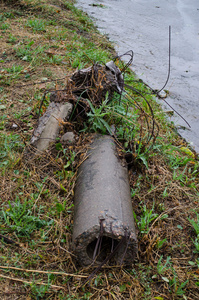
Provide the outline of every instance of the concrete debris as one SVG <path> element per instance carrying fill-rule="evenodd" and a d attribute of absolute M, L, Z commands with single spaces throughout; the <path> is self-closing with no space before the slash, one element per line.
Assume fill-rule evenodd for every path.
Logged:
<path fill-rule="evenodd" d="M 62 136 L 60 141 L 63 142 L 70 144 L 74 143 L 75 141 L 75 134 L 72 132 L 67 132 Z"/>
<path fill-rule="evenodd" d="M 48 107 L 46 111 L 42 117 L 40 117 L 38 126 L 34 132 L 34 133 L 31 140 L 31 144 L 35 149 L 36 147 L 36 154 L 37 154 L 47 149 L 51 143 L 54 143 L 61 127 L 62 122 L 68 118 L 69 117 L 72 110 L 72 104 L 70 103 L 57 103 L 51 102 Z"/>
<path fill-rule="evenodd" d="M 75 193 L 75 210 L 73 234 L 73 248 L 81 265 L 89 265 L 95 260 L 95 264 L 99 264 L 111 253 L 122 238 L 126 237 L 125 241 L 113 258 L 113 262 L 117 264 L 120 263 L 131 264 L 137 256 L 137 240 L 135 231 L 133 213 L 131 201 L 130 189 L 127 169 L 124 163 L 118 157 L 116 150 L 116 145 L 113 139 L 109 136 L 97 136 L 91 145 L 88 153 L 88 157 L 81 165 L 78 171 Z"/>

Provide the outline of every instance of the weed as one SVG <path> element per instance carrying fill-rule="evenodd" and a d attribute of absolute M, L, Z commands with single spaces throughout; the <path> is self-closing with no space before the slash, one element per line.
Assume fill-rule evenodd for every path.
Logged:
<path fill-rule="evenodd" d="M 137 193 L 138 195 L 141 189 L 141 181 L 143 178 L 143 177 L 140 173 L 138 177 L 135 185 L 134 188 L 131 189 L 131 198 L 133 198 Z"/>
<path fill-rule="evenodd" d="M 181 148 L 173 145 L 171 143 L 165 144 L 161 142 L 161 138 L 159 136 L 157 139 L 157 142 L 153 147 L 154 150 L 159 152 L 164 153 L 164 156 L 167 160 L 170 167 L 175 170 L 182 166 L 186 166 L 188 162 L 192 161 L 192 158 L 189 156 L 182 156 L 178 154 L 181 153 Z"/>
<path fill-rule="evenodd" d="M 17 156 L 17 152 L 22 152 L 24 145 L 21 141 L 21 137 L 17 134 L 14 134 L 12 133 L 8 135 L 9 134 L 2 134 L 4 133 L 0 134 L 0 168 L 4 169 L 9 167 L 12 166 L 15 161 Z"/>
<path fill-rule="evenodd" d="M 8 43 L 15 44 L 17 42 L 17 38 L 11 34 L 9 34 Z"/>
<path fill-rule="evenodd" d="M 157 266 L 157 271 L 159 275 L 163 275 L 166 271 L 167 270 L 170 268 L 170 263 L 171 257 L 167 257 L 166 262 L 164 265 L 162 264 L 163 254 L 158 261 Z"/>
<path fill-rule="evenodd" d="M 88 123 L 92 125 L 90 125 L 90 130 L 96 132 L 100 132 L 104 134 L 107 132 L 110 134 L 112 134 L 112 132 L 111 128 L 108 123 L 104 120 L 105 117 L 109 117 L 110 115 L 110 111 L 109 111 L 105 108 L 109 100 L 108 98 L 108 94 L 107 93 L 106 98 L 100 107 L 96 108 L 93 105 L 89 100 L 87 100 L 90 106 L 91 110 L 87 115 L 88 117 Z"/>
<path fill-rule="evenodd" d="M 26 26 L 31 28 L 34 32 L 37 31 L 45 31 L 46 26 L 46 22 L 45 21 L 41 19 L 42 20 L 38 19 L 31 19 L 27 21 Z"/>
<path fill-rule="evenodd" d="M 5 69 L 6 74 L 5 72 L 6 81 L 7 80 L 16 79 L 18 78 L 20 74 L 23 69 L 23 66 L 17 65 L 13 65 L 12 67 L 8 68 Z"/>
<path fill-rule="evenodd" d="M 197 220 L 195 221 L 194 219 L 188 218 L 189 221 L 193 227 L 197 236 L 196 236 L 195 240 L 192 240 L 196 249 L 194 252 L 199 253 L 199 215 L 197 212 L 196 214 Z"/>
<path fill-rule="evenodd" d="M 171 265 L 171 270 L 173 274 L 173 278 L 169 280 L 169 284 L 170 288 L 172 288 L 173 289 L 175 294 L 178 296 L 183 296 L 185 293 L 184 289 L 189 281 L 189 280 L 184 281 L 186 282 L 181 282 L 180 284 L 178 277 L 178 276 L 175 269 Z"/>
<path fill-rule="evenodd" d="M 71 44 L 66 46 L 66 56 L 69 60 L 72 67 L 75 68 L 84 68 L 85 64 L 85 63 L 90 62 L 88 63 L 94 62 L 103 61 L 107 60 L 108 56 L 106 51 L 104 51 L 96 49 L 96 51 L 92 51 L 92 47 L 93 45 L 94 44 L 90 43 L 85 48 L 85 44 L 81 42 L 81 39 L 77 42 L 75 37 L 75 41 Z"/>
<path fill-rule="evenodd" d="M 36 64 L 40 59 L 40 61 L 44 59 L 45 58 L 38 56 L 41 54 L 49 47 L 38 46 L 34 48 L 35 47 L 31 47 L 34 45 L 34 41 L 28 41 L 28 45 L 18 46 L 14 48 L 16 52 L 16 56 L 20 58 L 21 60 L 29 62 L 34 61 L 35 63 Z"/>
<path fill-rule="evenodd" d="M 49 63 L 56 65 L 62 64 L 63 60 L 63 57 L 58 55 L 53 55 L 53 56 L 48 58 Z"/>
<path fill-rule="evenodd" d="M 19 47 L 14 48 L 16 52 L 16 56 L 20 58 L 25 61 L 31 61 L 32 59 L 33 50 L 32 52 L 31 50 L 32 46 L 34 43 L 34 41 L 30 41 L 27 45 Z"/>
<path fill-rule="evenodd" d="M 199 259 L 196 259 L 194 263 L 194 261 L 189 261 L 188 263 L 192 266 L 196 266 L 199 270 Z"/>
<path fill-rule="evenodd" d="M 157 218 L 158 214 L 154 212 L 154 204 L 153 207 L 151 209 L 147 209 L 146 205 L 142 205 L 144 206 L 139 206 L 141 207 L 142 215 L 141 214 L 140 219 L 139 221 L 137 217 L 134 212 L 134 217 L 138 226 L 140 233 L 148 233 L 149 228 L 149 224 L 156 218 Z"/>
<path fill-rule="evenodd" d="M 148 300 L 151 299 L 151 295 L 152 291 L 150 283 L 152 282 L 151 275 L 152 270 L 151 267 L 145 264 L 143 264 L 139 263 L 136 267 L 136 269 L 133 269 L 131 272 L 134 278 L 136 278 L 141 284 L 144 288 L 144 289 L 141 295 L 139 295 L 140 297 L 140 299 L 144 299 Z M 137 294 L 136 297 L 137 299 Z"/>
<path fill-rule="evenodd" d="M 63 148 L 62 144 L 61 143 L 57 143 L 55 147 L 58 152 L 57 157 L 61 157 L 66 161 L 63 165 L 62 171 L 57 171 L 56 173 L 60 180 L 61 179 L 68 179 L 68 180 L 73 177 L 74 173 L 74 164 L 76 155 L 75 151 L 68 150 L 67 148 Z M 62 189 L 66 191 L 63 186 Z"/>
<path fill-rule="evenodd" d="M 6 18 L 4 14 L 0 14 L 0 21 L 4 21 Z"/>
<path fill-rule="evenodd" d="M 186 170 L 187 170 L 187 166 L 186 165 L 183 171 L 181 171 L 177 172 L 174 168 L 173 175 L 173 180 L 175 180 L 180 181 L 182 186 L 188 182 L 188 178 L 185 174 Z"/>
<path fill-rule="evenodd" d="M 193 252 L 199 253 L 199 237 L 198 235 L 195 239 L 196 240 L 192 242 L 194 243 L 196 250 Z"/>
<path fill-rule="evenodd" d="M 199 213 L 196 213 L 196 219 L 197 217 L 196 222 L 194 219 L 188 218 L 189 221 L 193 227 L 197 236 L 199 235 Z"/>
<path fill-rule="evenodd" d="M 69 35 L 69 34 L 68 30 L 64 29 L 60 29 L 62 30 L 57 31 L 59 30 L 55 31 L 55 33 L 54 34 L 50 33 L 48 33 L 48 39 L 51 39 L 61 41 L 67 40 L 67 39 Z"/>
<path fill-rule="evenodd" d="M 183 296 L 185 294 L 185 290 L 184 289 L 189 281 L 190 280 L 186 280 L 186 281 L 179 284 L 176 291 L 176 295 L 179 296 Z"/>
<path fill-rule="evenodd" d="M 10 28 L 10 25 L 8 23 L 4 23 L 0 25 L 0 29 L 4 31 L 5 31 Z"/>
<path fill-rule="evenodd" d="M 115 128 L 115 134 L 119 140 L 124 144 L 125 151 L 126 153 L 130 152 L 135 151 L 136 153 L 135 157 L 137 161 L 140 161 L 148 168 L 147 158 L 148 160 L 147 154 L 143 151 L 142 142 L 138 141 L 139 127 L 135 124 L 137 124 L 137 110 L 133 111 L 128 108 L 128 104 L 124 98 L 121 102 L 117 94 L 114 95 L 111 101 L 107 92 L 105 99 L 100 106 L 95 107 L 89 100 L 87 100 L 90 106 L 90 110 L 87 114 L 88 118 L 88 127 L 83 129 L 85 132 L 88 128 L 92 131 L 96 132 L 100 132 L 103 134 L 107 133 L 113 136 Z M 116 124 L 112 129 L 111 124 Z M 133 142 L 137 140 L 137 144 Z"/>
<path fill-rule="evenodd" d="M 158 240 L 157 242 L 157 246 L 156 244 L 157 249 L 161 249 L 166 242 L 167 244 L 167 239 L 166 238 L 162 240 Z"/>
<path fill-rule="evenodd" d="M 0 15 L 0 21 L 3 21 L 9 18 L 14 18 L 14 14 L 10 12 L 5 12 L 1 14 Z"/>
<path fill-rule="evenodd" d="M 167 191 L 168 187 L 165 187 L 163 194 L 163 197 L 167 197 L 169 195 Z"/>
<path fill-rule="evenodd" d="M 48 274 L 48 283 L 45 285 L 37 285 L 34 281 L 33 279 L 33 281 L 31 285 L 30 284 L 31 290 L 31 292 L 34 297 L 39 300 L 39 299 L 43 299 L 46 293 L 49 291 L 51 284 L 52 278 L 51 280 L 52 274 Z"/>
<path fill-rule="evenodd" d="M 101 274 L 100 274 L 97 276 L 96 277 L 94 281 L 94 283 L 96 287 L 99 286 L 100 283 L 102 283 Z"/>
<path fill-rule="evenodd" d="M 15 111 L 13 114 L 15 118 L 19 119 L 24 115 L 31 112 L 32 111 L 32 107 L 30 106 L 28 106 L 28 107 L 20 111 Z"/>
<path fill-rule="evenodd" d="M 1 211 L 0 218 L 2 224 L 6 223 L 6 229 L 7 227 L 9 231 L 15 231 L 18 235 L 23 237 L 24 236 L 29 237 L 32 232 L 36 231 L 45 226 L 49 226 L 52 225 L 53 221 L 49 221 L 43 220 L 40 217 L 43 212 L 43 208 L 42 206 L 38 207 L 30 200 L 25 199 L 22 203 L 19 198 L 17 196 L 15 202 L 8 202 L 8 208 L 3 207 Z M 36 212 L 38 216 L 33 215 L 35 214 Z"/>

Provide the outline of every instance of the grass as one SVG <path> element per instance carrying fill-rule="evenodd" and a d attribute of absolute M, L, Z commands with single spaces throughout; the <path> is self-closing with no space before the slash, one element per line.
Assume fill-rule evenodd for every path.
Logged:
<path fill-rule="evenodd" d="M 46 22 L 43 20 L 35 19 L 31 19 L 27 21 L 26 26 L 31 28 L 33 31 L 34 32 L 41 31 L 45 31 L 46 26 Z"/>
<path fill-rule="evenodd" d="M 39 158 L 29 159 L 25 150 L 28 146 L 34 129 L 37 125 L 37 115 L 45 90 L 62 88 L 66 87 L 67 79 L 76 69 L 90 66 L 93 60 L 107 62 L 115 55 L 113 47 L 107 39 L 99 34 L 88 17 L 74 6 L 72 1 L 23 0 L 13 1 L 1 1 L 0 8 L 0 150 L 0 234 L 10 240 L 2 239 L 0 243 L 1 254 L 0 259 L 1 299 L 77 299 L 198 299 L 199 289 L 198 231 L 199 177 L 199 162 L 197 154 L 175 132 L 173 125 L 167 121 L 159 105 L 143 84 L 135 79 L 134 75 L 128 70 L 126 76 L 126 82 L 143 93 L 153 108 L 155 119 L 160 129 L 159 134 L 154 145 L 146 152 L 139 138 L 142 121 L 136 108 L 126 112 L 127 102 L 123 101 L 123 106 L 118 104 L 118 99 L 111 103 L 105 101 L 98 109 L 88 102 L 91 109 L 87 116 L 89 121 L 85 123 L 81 133 L 76 130 L 77 142 L 67 147 L 58 140 L 49 152 Z M 119 140 L 129 152 L 133 150 L 135 163 L 129 173 L 133 209 L 135 217 L 138 236 L 139 259 L 129 268 L 114 267 L 107 265 L 92 279 L 91 283 L 81 287 L 84 280 L 93 271 L 92 267 L 84 269 L 76 264 L 70 247 L 73 228 L 73 199 L 76 170 L 84 155 L 90 140 L 90 132 L 110 132 L 114 122 L 118 123 L 116 131 Z M 148 104 L 135 92 L 128 90 L 147 112 L 151 112 Z M 42 114 L 50 102 L 47 96 L 41 109 Z M 75 129 L 67 126 L 60 131 Z M 147 139 L 147 135 L 143 135 L 143 140 Z M 134 139 L 134 146 L 130 143 Z"/>
<path fill-rule="evenodd" d="M 53 224 L 52 220 L 48 222 L 40 217 L 42 213 L 44 213 L 44 206 L 37 207 L 33 201 L 35 199 L 28 200 L 23 198 L 23 203 L 17 196 L 12 203 L 8 200 L 8 207 L 3 207 L 0 216 L 1 220 L 1 224 L 6 227 L 3 233 L 6 234 L 10 232 L 14 232 L 20 237 L 30 237 L 31 233 L 39 230 L 44 227 L 49 227 Z"/>

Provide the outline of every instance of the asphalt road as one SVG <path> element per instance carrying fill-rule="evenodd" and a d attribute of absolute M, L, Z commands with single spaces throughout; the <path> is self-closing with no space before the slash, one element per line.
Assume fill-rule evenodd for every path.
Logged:
<path fill-rule="evenodd" d="M 132 66 L 133 71 L 147 83 L 155 89 L 160 89 L 166 81 L 168 68 L 168 36 L 169 26 L 171 26 L 171 75 L 166 89 L 171 93 L 167 100 L 187 121 L 191 126 L 190 130 L 185 122 L 176 115 L 174 121 L 179 130 L 180 134 L 188 140 L 195 149 L 199 152 L 199 98 L 198 94 L 199 82 L 199 0 L 98 0 L 78 0 L 78 6 L 95 18 L 95 22 L 102 33 L 108 34 L 110 40 L 115 42 L 117 52 L 121 54 L 129 50 L 134 50 L 134 60 Z M 96 4 L 103 4 L 97 7 Z M 171 110 L 168 106 L 167 110 Z"/>

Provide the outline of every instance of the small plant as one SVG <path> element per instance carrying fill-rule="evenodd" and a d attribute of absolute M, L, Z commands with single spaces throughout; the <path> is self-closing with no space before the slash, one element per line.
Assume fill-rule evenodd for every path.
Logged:
<path fill-rule="evenodd" d="M 169 256 L 167 257 L 166 262 L 163 266 L 162 262 L 163 256 L 162 254 L 159 260 L 158 259 L 157 267 L 157 271 L 159 275 L 163 275 L 167 269 L 168 270 L 170 267 L 170 261 L 171 257 Z"/>
<path fill-rule="evenodd" d="M 28 41 L 30 42 L 26 45 L 14 48 L 16 52 L 16 56 L 20 58 L 25 61 L 31 61 L 32 59 L 33 49 L 32 51 L 32 46 L 34 43 L 34 41 Z"/>
<path fill-rule="evenodd" d="M 64 58 L 58 55 L 53 55 L 53 56 L 48 58 L 49 63 L 56 65 L 58 65 L 62 63 L 63 59 Z"/>
<path fill-rule="evenodd" d="M 172 288 L 177 296 L 183 296 L 185 293 L 184 289 L 189 281 L 189 280 L 184 281 L 186 282 L 181 282 L 180 284 L 178 276 L 175 269 L 171 265 L 171 270 L 173 274 L 173 278 L 169 280 L 169 284 L 170 288 Z M 186 298 L 182 297 L 184 298 L 182 299 L 188 299 Z"/>
<path fill-rule="evenodd" d="M 189 221 L 193 227 L 197 236 L 199 235 L 199 215 L 197 212 L 196 214 L 197 220 L 195 221 L 194 219 L 188 218 Z"/>
<path fill-rule="evenodd" d="M 140 174 L 137 179 L 137 181 L 133 189 L 131 189 L 131 198 L 132 198 L 137 194 L 138 194 L 141 189 L 141 181 L 143 177 L 141 174 Z"/>
<path fill-rule="evenodd" d="M 14 18 L 14 17 L 13 13 L 7 12 L 3 12 L 5 13 L 0 14 L 0 21 L 3 21 L 7 19 L 8 18 Z"/>
<path fill-rule="evenodd" d="M 62 169 L 61 171 L 57 171 L 56 174 L 59 178 L 60 180 L 64 179 L 69 179 L 73 177 L 74 173 L 74 164 L 76 156 L 76 152 L 68 149 L 69 148 L 63 148 L 62 144 L 59 141 L 55 146 L 56 150 L 58 151 L 57 158 L 61 157 L 62 158 L 64 162 L 63 163 Z M 66 189 L 61 185 L 60 188 L 66 192 Z"/>
<path fill-rule="evenodd" d="M 28 20 L 26 26 L 27 24 L 27 27 L 33 28 L 31 29 L 35 32 L 36 31 L 45 31 L 46 23 L 44 20 L 34 19 L 32 20 L 33 19 Z"/>
<path fill-rule="evenodd" d="M 109 116 L 110 115 L 110 111 L 106 110 L 106 106 L 108 102 L 108 95 L 107 93 L 106 98 L 100 107 L 97 107 L 95 108 L 92 103 L 88 100 L 87 100 L 90 106 L 91 110 L 87 115 L 88 115 L 88 122 L 90 125 L 90 130 L 95 132 L 99 131 L 104 134 L 107 132 L 110 134 L 112 134 L 111 128 L 110 127 L 108 123 L 104 118 Z"/>
<path fill-rule="evenodd" d="M 16 47 L 14 48 L 16 52 L 16 56 L 20 58 L 21 60 L 30 62 L 34 60 L 35 62 L 39 60 L 41 60 L 40 53 L 41 55 L 44 51 L 44 47 L 40 46 L 39 46 L 35 48 L 31 47 L 34 45 L 34 41 L 29 41 L 27 45 L 19 46 L 21 47 Z"/>
<path fill-rule="evenodd" d="M 0 21 L 4 21 L 6 18 L 4 14 L 0 14 Z"/>
<path fill-rule="evenodd" d="M 4 23 L 0 25 L 0 29 L 4 31 L 8 29 L 10 26 L 9 24 L 5 23 Z"/>
<path fill-rule="evenodd" d="M 184 289 L 189 281 L 190 280 L 186 280 L 186 281 L 179 284 L 177 288 L 176 295 L 181 296 L 183 296 L 185 293 Z"/>
<path fill-rule="evenodd" d="M 28 200 L 24 200 L 24 202 L 20 201 L 19 197 L 17 197 L 15 202 L 14 203 L 8 202 L 9 209 L 8 207 L 6 210 L 4 206 L 1 211 L 0 218 L 1 223 L 5 223 L 8 230 L 14 231 L 20 236 L 28 236 L 33 232 L 45 226 L 53 225 L 52 224 L 53 220 L 49 221 L 43 220 L 40 217 L 43 210 L 43 207 L 36 207 L 33 202 L 33 201 Z M 33 211 L 37 211 L 37 216 L 35 216 L 35 212 Z"/>
<path fill-rule="evenodd" d="M 7 73 L 7 75 L 6 73 L 7 77 L 14 79 L 18 78 L 20 73 L 23 69 L 23 66 L 18 65 L 14 65 L 10 68 L 5 69 Z"/>
<path fill-rule="evenodd" d="M 10 135 L 0 134 L 0 168 L 8 167 L 15 161 L 17 152 L 21 152 L 24 147 L 24 145 L 21 140 L 21 137 L 17 134 L 15 134 L 11 133 Z"/>
<path fill-rule="evenodd" d="M 15 44 L 17 40 L 17 38 L 11 34 L 9 34 L 8 43 Z"/>
<path fill-rule="evenodd" d="M 52 279 L 51 279 L 53 276 L 53 274 L 48 274 L 48 283 L 45 285 L 37 285 L 33 280 L 33 283 L 31 285 L 31 290 L 32 294 L 37 298 L 35 299 L 43 299 L 46 293 L 49 291 L 51 284 Z"/>
<path fill-rule="evenodd" d="M 158 214 L 154 213 L 154 204 L 153 207 L 151 209 L 147 209 L 146 205 L 143 205 L 143 207 L 141 207 L 142 215 L 140 216 L 140 220 L 138 220 L 134 212 L 134 217 L 139 229 L 142 234 L 144 233 L 148 233 L 149 229 L 149 225 L 156 217 L 157 219 Z"/>
<path fill-rule="evenodd" d="M 167 243 L 167 239 L 166 238 L 162 240 L 158 240 L 157 242 L 157 246 L 156 244 L 157 249 L 161 249 L 163 247 L 164 243 Z"/>
<path fill-rule="evenodd" d="M 196 236 L 195 240 L 192 240 L 194 244 L 196 249 L 195 252 L 198 253 L 199 253 L 199 215 L 197 212 L 196 214 L 197 218 L 196 222 L 194 219 L 188 218 L 189 221 L 192 225 L 194 229 L 197 236 Z"/>
<path fill-rule="evenodd" d="M 157 265 L 157 269 L 158 275 L 156 274 L 152 276 L 152 279 L 156 279 L 158 276 L 159 275 L 163 281 L 167 282 L 168 283 L 169 283 L 169 279 L 167 277 L 163 276 L 167 270 L 169 270 L 171 266 L 170 259 L 171 259 L 170 255 L 169 258 L 168 256 L 165 264 L 162 264 L 163 255 L 161 255 L 160 259 L 158 261 Z"/>
<path fill-rule="evenodd" d="M 195 239 L 196 240 L 192 242 L 194 243 L 196 250 L 193 252 L 199 253 L 199 237 L 198 235 Z"/>

